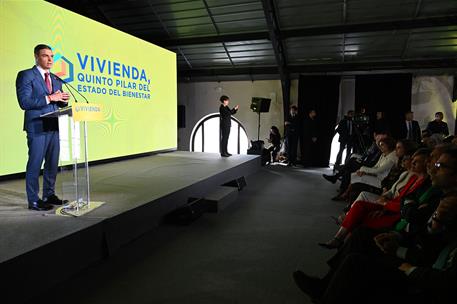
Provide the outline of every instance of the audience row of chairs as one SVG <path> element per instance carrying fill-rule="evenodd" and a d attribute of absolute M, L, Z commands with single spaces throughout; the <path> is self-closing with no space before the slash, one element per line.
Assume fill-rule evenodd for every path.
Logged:
<path fill-rule="evenodd" d="M 457 293 L 454 289 L 457 285 L 457 138 L 450 136 L 444 139 L 426 133 L 420 146 L 409 140 L 396 140 L 384 134 L 377 134 L 372 145 L 364 155 L 352 155 L 343 166 L 339 166 L 335 175 L 323 175 L 331 183 L 341 181 L 340 192 L 333 200 L 346 202 L 343 214 L 331 218 L 338 226 L 336 233 L 330 240 L 318 244 L 325 249 L 337 249 L 336 253 L 328 262 L 329 272 L 321 278 L 311 276 L 304 271 L 297 270 L 293 275 L 296 285 L 316 303 L 457 303 Z"/>

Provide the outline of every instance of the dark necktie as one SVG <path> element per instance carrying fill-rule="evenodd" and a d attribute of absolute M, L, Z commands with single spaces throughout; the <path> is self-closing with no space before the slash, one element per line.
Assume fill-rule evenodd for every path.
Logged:
<path fill-rule="evenodd" d="M 52 93 L 52 89 L 50 77 L 50 73 L 45 73 L 45 81 L 48 92 L 48 93 Z"/>
<path fill-rule="evenodd" d="M 408 129 L 407 138 L 408 140 L 412 140 L 412 125 L 411 121 L 407 121 L 407 125 Z"/>

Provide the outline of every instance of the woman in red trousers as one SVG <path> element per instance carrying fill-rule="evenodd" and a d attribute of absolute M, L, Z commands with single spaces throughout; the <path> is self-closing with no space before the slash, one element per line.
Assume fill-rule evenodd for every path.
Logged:
<path fill-rule="evenodd" d="M 389 201 L 376 203 L 365 201 L 356 201 L 348 212 L 339 229 L 332 240 L 325 243 L 319 243 L 320 246 L 328 249 L 332 249 L 340 247 L 348 234 L 352 232 L 358 226 L 363 226 L 375 229 L 382 229 L 391 227 L 397 223 L 401 217 L 400 210 L 402 198 L 416 191 L 428 180 L 427 169 L 427 164 L 429 153 L 429 149 L 420 149 L 413 155 L 412 166 L 412 170 L 414 173 L 409 179 L 405 186 L 400 190 L 398 195 Z"/>

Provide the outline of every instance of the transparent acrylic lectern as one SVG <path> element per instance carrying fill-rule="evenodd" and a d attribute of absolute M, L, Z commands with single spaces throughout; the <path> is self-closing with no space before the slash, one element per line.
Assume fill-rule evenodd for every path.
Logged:
<path fill-rule="evenodd" d="M 73 118 L 73 108 L 69 106 L 40 116 L 44 119 L 51 118 L 57 118 L 59 127 L 60 153 L 59 173 L 57 179 L 61 185 L 62 199 L 68 201 L 62 208 L 58 208 L 58 212 L 62 215 L 69 215 L 78 216 L 81 212 L 86 213 L 91 207 L 89 170 L 88 157 L 88 134 L 86 121 L 75 121 Z"/>

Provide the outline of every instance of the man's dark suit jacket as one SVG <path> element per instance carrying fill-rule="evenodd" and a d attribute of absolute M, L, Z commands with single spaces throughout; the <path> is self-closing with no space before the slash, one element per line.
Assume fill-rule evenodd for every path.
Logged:
<path fill-rule="evenodd" d="M 417 143 L 420 143 L 421 141 L 421 130 L 419 124 L 416 120 L 412 120 L 412 136 L 411 140 Z M 404 121 L 403 121 L 401 125 L 400 130 L 399 138 L 402 139 L 406 139 L 408 134 L 407 124 L 406 120 Z"/>
<path fill-rule="evenodd" d="M 40 115 L 54 111 L 67 104 L 59 103 L 51 103 L 47 104 L 46 100 L 46 96 L 50 94 L 47 90 L 46 85 L 42 76 L 36 66 L 29 69 L 19 72 L 16 81 L 17 95 L 20 107 L 24 110 L 24 131 L 30 134 L 36 134 L 49 131 L 58 131 L 58 122 L 57 118 L 41 118 Z M 58 90 L 62 90 L 62 83 L 55 75 L 51 73 L 52 83 L 52 92 L 56 92 Z"/>
<path fill-rule="evenodd" d="M 449 135 L 449 131 L 447 123 L 440 121 L 441 122 L 434 120 L 430 122 L 429 122 L 427 126 L 427 130 L 429 130 L 431 134 L 444 134 L 442 135 L 447 136 Z"/>
<path fill-rule="evenodd" d="M 285 126 L 285 135 L 286 137 L 291 136 L 298 136 L 299 132 L 300 124 L 300 120 L 298 114 L 297 114 L 294 116 L 293 116 L 289 114 L 287 121 L 289 122 L 289 124 Z"/>
<path fill-rule="evenodd" d="M 221 128 L 228 128 L 228 130 L 231 126 L 231 115 L 235 114 L 238 111 L 235 109 L 231 109 L 227 106 L 225 106 L 221 104 L 219 111 L 220 113 L 220 124 Z"/>
<path fill-rule="evenodd" d="M 353 121 L 351 119 L 352 125 L 352 134 L 350 134 L 350 129 L 349 131 L 348 123 L 349 119 L 345 116 L 339 123 L 337 127 L 336 131 L 339 135 L 339 142 L 344 143 L 349 143 L 353 141 L 355 129 L 355 125 Z"/>

